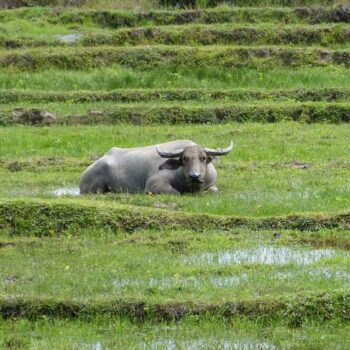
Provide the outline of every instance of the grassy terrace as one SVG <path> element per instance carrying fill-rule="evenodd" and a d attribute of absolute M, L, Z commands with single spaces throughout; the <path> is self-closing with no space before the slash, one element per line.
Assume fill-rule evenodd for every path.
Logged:
<path fill-rule="evenodd" d="M 243 104 L 239 103 L 232 104 L 218 103 L 213 104 L 179 103 L 175 106 L 168 103 L 138 104 L 118 105 L 112 102 L 84 103 L 69 109 L 65 103 L 57 103 L 26 105 L 7 106 L 0 109 L 0 121 L 1 125 L 22 124 L 29 124 L 34 125 L 47 122 L 37 117 L 37 111 L 48 109 L 57 114 L 57 118 L 51 123 L 60 125 L 95 124 L 115 124 L 128 123 L 138 125 L 157 123 L 177 124 L 182 123 L 194 124 L 201 123 L 212 124 L 234 122 L 272 122 L 287 121 L 316 122 L 331 122 L 335 123 L 348 122 L 350 118 L 350 105 L 346 103 L 327 103 L 315 102 L 299 103 L 289 102 L 247 103 Z"/>
<path fill-rule="evenodd" d="M 58 51 L 52 48 L 46 49 L 4 50 L 0 52 L 0 68 L 14 68 L 24 70 L 37 70 L 51 67 L 67 69 L 73 69 L 94 68 L 116 64 L 128 67 L 146 70 L 150 68 L 171 66 L 184 67 L 200 67 L 215 66 L 230 69 L 241 67 L 255 68 L 260 67 L 272 67 L 277 65 L 289 67 L 324 66 L 339 66 L 348 67 L 350 63 L 350 55 L 349 50 L 343 49 L 328 50 L 320 48 L 305 48 L 286 46 L 261 46 L 257 47 L 237 46 L 208 46 L 204 47 L 172 46 L 159 45 L 150 47 L 144 46 L 124 47 L 101 46 L 85 48 L 62 48 Z"/>
<path fill-rule="evenodd" d="M 120 348 L 143 349 L 280 349 L 349 349 L 350 291 L 350 145 L 349 33 L 350 9 L 347 2 L 303 0 L 202 1 L 194 9 L 188 1 L 182 1 L 183 8 L 174 8 L 172 1 L 117 0 L 81 1 L 80 7 L 66 7 L 66 1 L 31 0 L 28 7 L 0 12 L 0 349 L 107 349 Z M 217 163 L 219 192 L 177 196 L 124 193 L 80 196 L 78 192 L 79 177 L 84 169 L 113 146 L 128 147 L 142 146 L 177 139 L 189 139 L 209 147 L 223 147 L 233 139 L 236 148 Z"/>
<path fill-rule="evenodd" d="M 295 25 L 282 26 L 269 23 L 257 25 L 246 24 L 242 25 L 234 25 L 228 24 L 206 24 L 163 26 L 134 27 L 126 29 L 110 30 L 91 27 L 76 28 L 73 30 L 59 27 L 54 31 L 48 31 L 44 36 L 39 27 L 28 28 L 24 36 L 15 37 L 11 35 L 13 28 L 4 29 L 5 35 L 1 36 L 0 45 L 5 47 L 48 46 L 58 46 L 81 45 L 85 46 L 104 45 L 126 46 L 147 44 L 180 45 L 237 45 L 248 45 L 252 44 L 261 45 L 291 44 L 300 45 L 316 45 L 336 47 L 340 45 L 347 45 L 349 37 L 349 24 Z"/>
<path fill-rule="evenodd" d="M 55 33 L 60 34 L 59 30 L 110 28 L 133 27 L 145 27 L 155 25 L 197 24 L 228 23 L 277 23 L 294 24 L 303 23 L 307 24 L 330 23 L 349 23 L 348 14 L 337 5 L 333 5 L 329 2 L 328 6 L 321 7 L 317 6 L 308 7 L 302 6 L 293 8 L 287 7 L 221 7 L 209 9 L 167 10 L 161 10 L 157 9 L 139 12 L 114 9 L 93 10 L 89 9 L 31 8 L 24 8 L 11 11 L 0 11 L 0 17 L 2 21 L 2 28 L 16 37 L 27 34 L 24 30 L 33 30 L 33 35 L 40 25 L 44 30 L 44 34 Z M 19 28 L 21 32 L 15 31 L 15 28 Z M 72 24 L 75 28 L 69 28 Z"/>

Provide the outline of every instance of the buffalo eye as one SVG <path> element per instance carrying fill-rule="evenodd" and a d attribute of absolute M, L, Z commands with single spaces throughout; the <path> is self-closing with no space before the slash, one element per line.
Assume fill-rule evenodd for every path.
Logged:
<path fill-rule="evenodd" d="M 183 156 L 183 161 L 186 162 L 189 160 L 189 157 L 185 156 L 184 158 Z"/>
<path fill-rule="evenodd" d="M 206 162 L 206 157 L 200 157 L 200 161 L 204 162 L 205 160 Z"/>

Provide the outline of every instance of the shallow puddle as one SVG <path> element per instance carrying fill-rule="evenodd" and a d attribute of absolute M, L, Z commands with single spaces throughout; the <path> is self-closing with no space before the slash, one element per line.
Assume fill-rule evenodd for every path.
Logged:
<path fill-rule="evenodd" d="M 218 349 L 229 350 L 273 350 L 277 348 L 272 344 L 267 342 L 249 341 L 250 340 L 242 341 L 238 341 L 222 340 L 214 338 L 205 339 L 183 340 L 165 339 L 161 339 L 144 344 L 144 349 L 160 350 L 167 350 L 184 349 L 188 350 L 209 349 L 214 347 Z"/>
<path fill-rule="evenodd" d="M 98 342 L 94 344 L 91 346 L 91 350 L 101 350 L 103 349 L 102 344 L 99 340 Z"/>
<path fill-rule="evenodd" d="M 78 187 L 69 187 L 67 188 L 60 188 L 56 189 L 51 192 L 52 194 L 58 197 L 63 196 L 76 196 L 80 195 L 80 191 Z"/>
<path fill-rule="evenodd" d="M 75 34 L 58 35 L 55 37 L 59 40 L 65 43 L 74 43 L 78 41 L 83 35 L 82 33 L 73 33 Z"/>
<path fill-rule="evenodd" d="M 326 269 L 313 270 L 308 272 L 310 276 L 312 276 L 330 279 L 347 280 L 349 280 L 350 282 L 350 271 L 342 270 L 338 270 L 334 271 L 324 268 Z"/>
<path fill-rule="evenodd" d="M 127 278 L 113 279 L 112 284 L 116 289 L 131 288 L 161 288 L 165 289 L 178 288 L 191 288 L 192 290 L 203 288 L 204 285 L 213 287 L 214 288 L 228 288 L 241 285 L 239 284 L 250 284 L 254 283 L 255 275 L 250 275 L 247 273 L 240 273 L 235 275 L 219 276 L 215 275 L 209 276 L 204 276 L 182 277 L 180 276 L 157 278 L 142 279 L 138 278 Z M 280 281 L 300 280 L 300 278 L 307 278 L 310 280 L 316 280 L 321 279 L 332 280 L 340 282 L 350 282 L 350 272 L 345 270 L 337 270 L 333 271 L 326 268 L 325 269 L 299 270 L 293 272 L 291 271 L 275 271 L 268 274 L 265 277 L 271 281 L 279 280 Z"/>
<path fill-rule="evenodd" d="M 182 287 L 201 288 L 204 284 L 208 284 L 214 287 L 219 287 L 219 288 L 232 286 L 237 285 L 248 279 L 246 274 L 240 274 L 239 276 L 235 275 L 227 276 L 194 277 L 184 277 L 186 278 L 177 277 L 151 278 L 147 280 L 127 278 L 115 279 L 112 282 L 113 286 L 119 289 L 127 287 L 144 287 L 149 288 L 156 287 L 165 288 Z"/>
<path fill-rule="evenodd" d="M 224 265 L 243 264 L 255 264 L 278 265 L 296 264 L 301 265 L 305 265 L 314 263 L 324 258 L 330 258 L 335 255 L 335 251 L 331 249 L 321 249 L 317 250 L 313 249 L 306 250 L 300 249 L 293 249 L 285 247 L 260 247 L 255 248 L 227 251 L 220 251 L 216 253 L 208 252 L 197 255 L 188 256 L 184 258 L 184 262 L 188 264 L 203 264 L 207 265 L 214 264 Z"/>

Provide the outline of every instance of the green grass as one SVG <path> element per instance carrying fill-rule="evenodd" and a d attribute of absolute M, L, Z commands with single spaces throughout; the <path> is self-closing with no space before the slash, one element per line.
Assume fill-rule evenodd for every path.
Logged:
<path fill-rule="evenodd" d="M 313 24 L 317 23 L 348 22 L 346 11 L 339 13 L 339 6 L 331 7 L 301 7 L 297 8 L 279 7 L 262 7 L 258 8 L 250 7 L 222 7 L 197 11 L 191 9 L 185 10 L 163 10 L 159 7 L 155 10 L 128 11 L 121 9 L 110 10 L 106 7 L 97 10 L 77 9 L 24 8 L 11 11 L 0 11 L 1 27 L 15 38 L 20 34 L 27 35 L 24 31 L 18 32 L 18 28 L 34 31 L 41 26 L 43 36 L 61 26 L 71 30 L 83 30 L 105 28 L 138 27 L 157 25 L 168 25 L 194 23 L 212 24 L 217 23 L 272 23 L 287 24 L 308 23 Z"/>
<path fill-rule="evenodd" d="M 349 147 L 346 136 L 349 132 L 349 125 L 308 125 L 296 123 L 260 124 L 233 124 L 212 126 L 200 125 L 167 125 L 143 126 L 145 127 L 123 125 L 111 127 L 106 126 L 86 127 L 58 127 L 37 129 L 32 127 L 12 127 L 0 129 L 0 157 L 15 161 L 20 158 L 43 157 L 60 157 L 75 158 L 79 161 L 93 155 L 103 154 L 113 146 L 126 147 L 140 146 L 177 139 L 192 139 L 198 143 L 210 147 L 225 146 L 232 138 L 235 144 L 235 149 L 228 155 L 221 158 L 221 163 L 233 166 L 232 161 L 237 165 L 252 164 L 256 163 L 256 168 L 259 168 L 259 163 L 277 163 L 281 165 L 295 160 L 312 164 L 310 165 L 335 164 L 348 161 Z"/>
<path fill-rule="evenodd" d="M 145 71 L 118 66 L 79 71 L 71 71 L 59 70 L 51 68 L 34 72 L 19 71 L 13 68 L 4 69 L 0 71 L 0 89 L 19 89 L 35 91 L 39 90 L 52 91 L 66 91 L 93 90 L 108 91 L 116 89 L 149 88 L 163 89 L 168 88 L 189 88 L 226 89 L 238 88 L 253 89 L 259 89 L 323 88 L 348 88 L 348 82 L 350 78 L 349 70 L 341 67 L 312 67 L 296 69 L 279 67 L 254 69 L 240 68 L 229 70 L 221 67 L 189 68 L 182 67 L 156 68 Z"/>

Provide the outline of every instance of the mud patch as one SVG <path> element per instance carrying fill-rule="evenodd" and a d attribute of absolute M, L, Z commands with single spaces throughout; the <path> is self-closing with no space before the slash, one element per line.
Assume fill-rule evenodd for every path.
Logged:
<path fill-rule="evenodd" d="M 19 279 L 19 277 L 17 276 L 7 276 L 3 279 L 3 283 L 7 285 L 12 284 L 18 281 Z"/>
<path fill-rule="evenodd" d="M 11 118 L 12 123 L 27 125 L 33 125 L 37 126 L 42 125 L 48 126 L 55 122 L 57 118 L 55 114 L 45 110 L 33 109 L 26 109 L 20 108 L 12 111 Z"/>
<path fill-rule="evenodd" d="M 290 167 L 298 169 L 309 169 L 311 166 L 311 164 L 304 162 L 297 161 L 294 161 L 290 162 L 286 162 L 285 164 Z"/>
<path fill-rule="evenodd" d="M 184 263 L 189 264 L 199 264 L 208 265 L 215 264 L 222 265 L 245 264 L 281 265 L 293 264 L 302 265 L 312 264 L 322 259 L 330 258 L 335 255 L 335 251 L 331 249 L 307 250 L 297 249 L 293 249 L 285 247 L 260 247 L 233 251 L 220 251 L 215 253 L 207 252 L 197 255 L 188 256 L 184 258 Z"/>
<path fill-rule="evenodd" d="M 0 248 L 11 247 L 15 246 L 15 242 L 6 242 L 0 241 Z"/>

